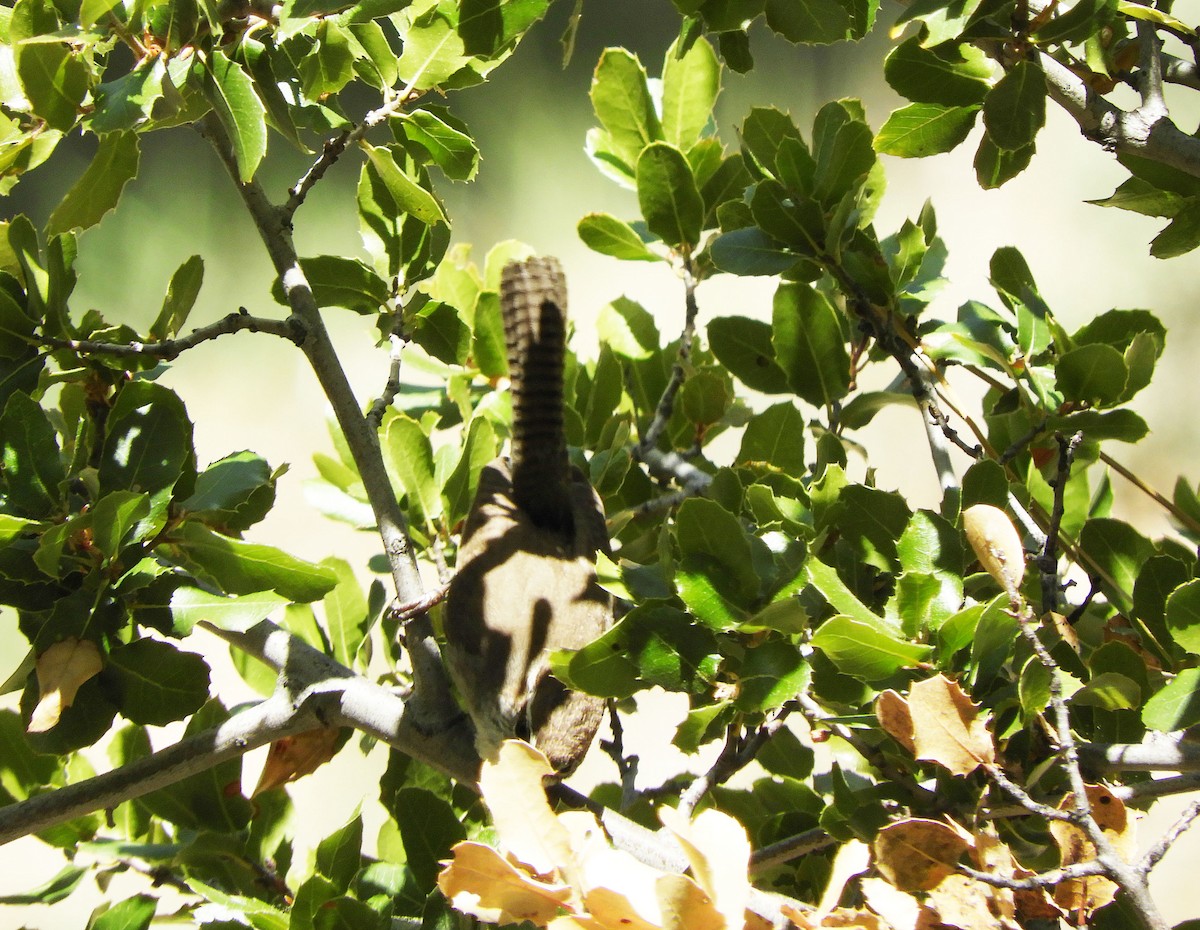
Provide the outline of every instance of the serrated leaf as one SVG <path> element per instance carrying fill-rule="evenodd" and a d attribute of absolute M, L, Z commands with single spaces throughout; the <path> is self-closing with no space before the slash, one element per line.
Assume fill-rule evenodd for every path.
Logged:
<path fill-rule="evenodd" d="M 419 146 L 428 159 L 437 165 L 447 177 L 457 180 L 470 180 L 475 176 L 479 161 L 479 150 L 473 139 L 468 134 L 453 123 L 449 112 L 430 108 L 422 108 L 402 115 L 399 120 L 405 140 L 410 146 Z"/>
<path fill-rule="evenodd" d="M 374 146 L 364 142 L 359 142 L 398 209 L 429 225 L 447 221 L 444 212 L 434 195 L 400 167 L 390 149 L 382 146 Z"/>
<path fill-rule="evenodd" d="M 1038 64 L 1028 59 L 1023 59 L 1013 66 L 988 93 L 983 105 L 983 117 L 989 136 L 998 147 L 1007 151 L 1015 151 L 1029 147 L 1045 121 L 1046 85 L 1045 75 Z"/>
<path fill-rule="evenodd" d="M 823 652 L 841 672 L 864 681 L 883 680 L 903 668 L 916 666 L 925 661 L 932 651 L 930 647 L 909 642 L 894 634 L 880 623 L 867 623 L 842 615 L 828 620 L 818 628 L 812 639 L 812 645 Z"/>
<path fill-rule="evenodd" d="M 435 10 L 432 15 L 422 16 L 409 29 L 405 37 L 404 48 L 398 63 L 398 75 L 407 86 L 407 92 L 428 90 L 446 81 L 468 62 L 462 37 L 457 30 L 440 11 Z"/>
<path fill-rule="evenodd" d="M 96 154 L 83 174 L 63 197 L 51 215 L 47 224 L 47 236 L 73 229 L 86 229 L 98 223 L 105 214 L 115 208 L 126 183 L 137 176 L 140 154 L 137 133 L 125 131 L 109 133 L 102 136 Z"/>

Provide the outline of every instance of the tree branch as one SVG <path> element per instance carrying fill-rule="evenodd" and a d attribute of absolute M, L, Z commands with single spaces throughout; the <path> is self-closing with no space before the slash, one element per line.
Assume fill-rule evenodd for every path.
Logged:
<path fill-rule="evenodd" d="M 1200 745 L 1169 739 L 1159 739 L 1148 743 L 1136 744 L 1081 744 L 1079 748 L 1080 762 L 1089 772 L 1106 773 L 1126 771 L 1153 771 L 1200 772 Z"/>
<path fill-rule="evenodd" d="M 300 322 L 292 317 L 282 320 L 252 316 L 243 308 L 237 312 L 230 313 L 214 323 L 195 329 L 186 336 L 156 342 L 144 343 L 140 342 L 114 343 L 95 340 L 82 340 L 41 337 L 40 342 L 55 349 L 67 349 L 84 354 L 103 354 L 121 357 L 150 357 L 171 361 L 189 349 L 220 336 L 242 331 L 261 332 L 280 337 L 299 345 L 303 342 L 305 334 Z"/>
<path fill-rule="evenodd" d="M 241 184 L 229 141 L 219 123 L 209 116 L 195 124 L 224 161 L 258 230 L 282 285 L 288 304 L 306 331 L 301 346 L 331 406 L 359 471 L 389 561 L 398 598 L 405 603 L 421 599 L 424 589 L 407 529 L 407 525 L 385 467 L 377 435 L 363 415 L 336 352 L 300 263 L 291 237 L 290 213 L 271 204 L 257 179 Z M 408 623 L 405 637 L 414 676 L 413 711 L 430 733 L 445 725 L 457 711 L 428 617 L 421 614 Z"/>
<path fill-rule="evenodd" d="M 698 309 L 695 293 L 696 281 L 689 261 L 684 262 L 683 270 L 685 289 L 685 323 L 680 338 L 679 348 L 670 379 L 660 399 L 653 418 L 636 449 L 641 459 L 651 450 L 655 449 L 672 416 L 676 395 L 685 378 L 695 332 L 695 325 Z"/>

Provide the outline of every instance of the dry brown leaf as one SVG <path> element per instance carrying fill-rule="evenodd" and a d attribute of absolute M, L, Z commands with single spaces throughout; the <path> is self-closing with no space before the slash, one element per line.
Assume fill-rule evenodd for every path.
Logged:
<path fill-rule="evenodd" d="M 930 903 L 936 908 L 942 923 L 965 930 L 995 930 L 1000 925 L 990 908 L 990 888 L 982 883 L 961 874 L 951 874 L 929 892 Z"/>
<path fill-rule="evenodd" d="M 875 703 L 875 713 L 883 729 L 893 737 L 897 742 L 915 756 L 915 748 L 913 740 L 913 722 L 908 702 L 894 690 L 889 689 L 879 695 Z"/>
<path fill-rule="evenodd" d="M 455 909 L 489 923 L 508 923 L 528 920 L 539 926 L 545 926 L 569 906 L 573 893 L 569 886 L 538 881 L 517 868 L 490 847 L 479 843 L 463 842 L 453 848 L 453 859 L 438 876 L 439 889 Z"/>
<path fill-rule="evenodd" d="M 750 845 L 745 829 L 731 816 L 715 809 L 702 810 L 690 823 L 674 808 L 663 808 L 659 810 L 660 820 L 677 838 L 684 850 L 698 885 L 710 896 L 729 927 L 741 927 L 750 891 L 748 876 Z"/>
<path fill-rule="evenodd" d="M 80 687 L 102 670 L 103 663 L 99 649 L 93 641 L 69 637 L 52 645 L 36 659 L 36 672 L 39 689 L 39 700 L 31 716 L 26 732 L 37 733 L 48 731 L 57 724 L 63 711 L 72 705 Z"/>
<path fill-rule="evenodd" d="M 656 884 L 661 872 L 637 860 L 627 853 L 613 848 L 593 815 L 583 811 L 567 811 L 557 816 L 571 836 L 571 845 L 581 869 L 586 910 L 601 926 L 615 930 L 657 930 L 661 923 Z"/>
<path fill-rule="evenodd" d="M 935 887 L 948 875 L 955 872 L 957 861 L 970 846 L 954 829 L 941 822 L 913 818 L 888 825 L 879 831 L 873 845 L 876 869 L 893 885 L 903 891 L 926 891 Z"/>
<path fill-rule="evenodd" d="M 829 878 L 817 910 L 817 916 L 823 918 L 835 910 L 847 883 L 854 877 L 866 871 L 870 867 L 871 852 L 867 844 L 857 840 L 850 840 L 840 846 L 832 864 Z"/>
<path fill-rule="evenodd" d="M 912 717 L 914 746 L 916 758 L 938 763 L 956 775 L 967 775 L 980 765 L 994 762 L 994 746 L 983 715 L 957 683 L 940 675 L 914 684 L 910 690 L 908 704 Z"/>
<path fill-rule="evenodd" d="M 976 863 L 983 871 L 1003 877 L 1013 877 L 1019 867 L 1009 847 L 1004 843 L 991 825 L 987 825 L 974 834 L 974 844 L 973 857 Z M 991 887 L 992 908 L 1004 927 L 1016 927 L 1016 899 L 1012 890 L 996 887 Z"/>
<path fill-rule="evenodd" d="M 996 581 L 1014 602 L 1021 600 L 1019 591 L 1025 570 L 1025 557 L 1020 537 L 1007 515 L 1002 510 L 990 505 L 978 504 L 967 508 L 962 513 L 963 525 L 967 539 L 981 565 Z"/>
<path fill-rule="evenodd" d="M 682 875 L 668 874 L 660 877 L 656 884 L 657 894 L 663 918 L 661 925 L 664 930 L 741 930 L 741 924 L 730 927 L 710 896 L 692 878 Z"/>
<path fill-rule="evenodd" d="M 878 915 L 873 914 L 868 911 L 857 909 L 839 908 L 826 916 L 818 926 L 825 928 L 847 928 L 847 930 L 888 930 L 887 926 Z"/>
<path fill-rule="evenodd" d="M 294 781 L 311 773 L 333 757 L 336 751 L 341 729 L 332 727 L 323 727 L 274 741 L 271 745 L 266 762 L 251 797 L 256 797 L 264 792 Z"/>
<path fill-rule="evenodd" d="M 495 826 L 501 848 L 517 860 L 528 866 L 535 875 L 550 876 L 557 872 L 577 891 L 583 890 L 567 829 L 555 816 L 546 798 L 542 779 L 553 774 L 552 768 L 544 755 L 528 744 L 517 740 L 506 740 L 500 747 L 495 762 L 485 761 L 482 766 L 479 787 Z"/>
<path fill-rule="evenodd" d="M 1127 860 L 1136 852 L 1136 837 L 1133 822 L 1123 802 L 1106 787 L 1099 785 L 1085 786 L 1094 819 L 1119 854 Z M 1054 888 L 1054 902 L 1065 910 L 1090 912 L 1106 905 L 1113 900 L 1119 887 L 1105 877 L 1093 876 L 1061 883 Z M 1095 846 L 1081 828 L 1064 821 L 1050 821 L 1049 830 L 1059 848 L 1061 862 L 1064 866 L 1092 860 L 1096 857 Z M 1073 807 L 1075 795 L 1071 792 L 1059 802 L 1059 809 L 1068 810 Z"/>
<path fill-rule="evenodd" d="M 882 878 L 869 877 L 860 880 L 860 889 L 869 908 L 884 919 L 893 930 L 916 930 L 922 909 L 921 903 L 912 895 L 900 890 Z"/>

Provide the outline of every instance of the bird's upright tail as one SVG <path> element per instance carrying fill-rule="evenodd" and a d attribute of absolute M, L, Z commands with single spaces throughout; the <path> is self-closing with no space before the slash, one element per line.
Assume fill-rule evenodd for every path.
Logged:
<path fill-rule="evenodd" d="M 536 525 L 558 531 L 569 537 L 574 531 L 568 460 L 563 415 L 563 384 L 566 329 L 566 287 L 563 273 L 557 259 L 546 257 L 511 263 L 503 269 L 500 292 L 512 387 L 513 421 L 511 449 L 513 495 L 517 504 Z"/>

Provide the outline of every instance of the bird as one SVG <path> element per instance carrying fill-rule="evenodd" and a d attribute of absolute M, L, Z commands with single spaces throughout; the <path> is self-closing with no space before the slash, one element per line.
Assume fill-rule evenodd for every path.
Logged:
<path fill-rule="evenodd" d="M 580 469 L 570 464 L 564 422 L 564 360 L 567 322 L 565 277 L 556 258 L 536 257 L 506 265 L 501 274 L 500 299 L 507 349 L 513 413 L 509 456 L 496 458 L 482 469 L 474 501 L 463 526 L 455 573 L 449 584 L 443 628 L 447 669 L 475 729 L 476 749 L 482 759 L 494 759 L 504 739 L 523 738 L 544 753 L 560 777 L 574 771 L 589 747 L 604 716 L 604 699 L 572 690 L 550 673 L 549 654 L 557 649 L 579 649 L 599 637 L 612 624 L 612 601 L 596 581 L 596 553 L 611 551 L 602 502 Z"/>

